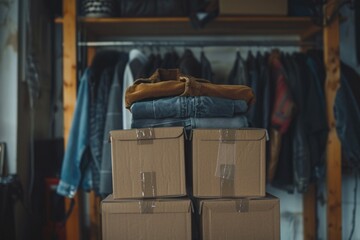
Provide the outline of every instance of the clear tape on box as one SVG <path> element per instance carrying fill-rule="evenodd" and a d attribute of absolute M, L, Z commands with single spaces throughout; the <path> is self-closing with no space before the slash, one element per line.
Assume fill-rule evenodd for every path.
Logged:
<path fill-rule="evenodd" d="M 234 186 L 235 170 L 236 150 L 236 146 L 235 142 L 236 136 L 236 130 L 232 129 L 219 129 L 219 137 L 220 135 L 218 150 L 217 161 L 215 173 L 215 177 L 219 177 L 220 183 L 220 190 L 221 196 L 234 196 Z"/>
<path fill-rule="evenodd" d="M 249 199 L 243 198 L 244 199 L 239 199 L 235 200 L 235 208 L 238 213 L 249 212 Z"/>
<path fill-rule="evenodd" d="M 152 171 L 148 172 L 140 172 L 141 185 L 142 197 L 147 199 L 139 201 L 139 204 L 140 212 L 145 214 L 149 213 L 153 213 L 153 209 L 156 207 L 155 200 L 150 199 L 157 196 L 156 172 Z M 142 129 L 136 129 L 137 143 L 140 144 L 153 144 L 153 140 L 155 136 L 153 128 L 146 128 Z"/>
<path fill-rule="evenodd" d="M 138 144 L 152 144 L 155 137 L 155 133 L 153 128 L 145 128 L 143 129 L 136 129 L 136 133 L 137 139 Z"/>
<path fill-rule="evenodd" d="M 153 213 L 155 208 L 156 208 L 156 204 L 155 200 L 151 199 L 143 199 L 145 200 L 140 200 L 139 203 L 139 209 L 141 214 L 151 214 Z"/>

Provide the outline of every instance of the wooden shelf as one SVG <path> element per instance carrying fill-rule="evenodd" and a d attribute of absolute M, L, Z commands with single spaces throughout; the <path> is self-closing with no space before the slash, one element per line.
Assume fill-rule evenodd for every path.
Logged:
<path fill-rule="evenodd" d="M 78 18 L 79 28 L 84 31 L 90 36 L 90 40 L 98 39 L 99 37 L 134 36 L 173 36 L 210 35 L 280 35 L 295 35 L 299 36 L 303 39 L 307 39 L 322 29 L 314 24 L 309 17 L 281 17 L 259 16 L 221 16 L 208 24 L 202 29 L 194 29 L 191 25 L 189 18 L 185 17 L 163 18 Z M 56 19 L 55 23 L 62 23 L 62 19 Z"/>

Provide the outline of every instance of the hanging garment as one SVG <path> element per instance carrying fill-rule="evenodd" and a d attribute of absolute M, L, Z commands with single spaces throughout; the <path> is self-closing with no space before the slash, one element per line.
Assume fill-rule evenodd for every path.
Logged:
<path fill-rule="evenodd" d="M 287 81 L 286 74 L 282 65 L 280 58 L 279 52 L 275 51 L 269 56 L 270 74 L 271 79 L 274 83 L 274 99 L 273 97 L 274 102 L 272 107 L 271 120 L 271 127 L 276 129 L 282 134 L 286 132 L 292 120 L 295 106 Z"/>
<path fill-rule="evenodd" d="M 211 64 L 210 62 L 205 55 L 205 54 L 202 50 L 201 52 L 200 60 L 201 68 L 201 78 L 209 80 L 210 82 L 214 82 L 214 74 L 212 70 Z"/>
<path fill-rule="evenodd" d="M 248 79 L 248 86 L 252 88 L 257 99 L 254 104 L 250 107 L 248 113 L 246 114 L 250 125 L 252 127 L 260 128 L 263 127 L 261 113 L 262 115 L 263 109 L 263 103 L 262 98 L 264 97 L 263 92 L 263 86 L 265 85 L 259 85 L 260 79 L 259 80 L 260 73 L 259 69 L 257 67 L 257 63 L 255 58 L 251 52 L 249 52 L 248 57 L 246 61 L 247 74 L 249 74 L 245 77 Z"/>
<path fill-rule="evenodd" d="M 158 68 L 169 69 L 179 68 L 179 57 L 177 53 L 178 52 L 172 51 L 165 53 L 163 60 L 160 67 Z M 151 75 L 156 69 L 150 73 Z M 150 76 L 149 74 L 148 76 Z"/>
<path fill-rule="evenodd" d="M 185 97 L 175 96 L 177 97 L 161 98 L 153 100 L 136 102 L 131 105 L 132 119 L 150 119 L 173 118 L 182 118 L 193 117 L 200 118 L 223 117 L 233 117 L 236 115 L 244 114 L 248 108 L 246 101 L 242 100 L 235 100 L 213 97 L 202 96 L 192 97 Z"/>
<path fill-rule="evenodd" d="M 334 109 L 336 121 L 336 127 L 339 138 L 341 142 L 343 151 L 346 158 L 349 162 L 354 170 L 359 171 L 360 169 L 360 130 L 359 126 L 360 118 L 360 107 L 357 103 L 356 98 L 355 98 L 348 79 L 351 75 L 348 71 L 349 67 L 342 63 L 341 68 L 346 70 L 341 72 L 341 80 L 340 87 L 337 92 L 335 100 L 335 107 Z"/>
<path fill-rule="evenodd" d="M 270 130 L 270 126 L 271 112 L 273 104 L 273 93 L 272 88 L 273 90 L 272 82 L 270 79 L 270 67 L 268 63 L 269 54 L 264 54 L 266 55 L 262 56 L 258 53 L 256 57 L 257 67 L 259 75 L 259 94 L 255 97 L 259 98 L 257 101 L 261 102 L 262 108 L 260 108 L 256 111 L 260 111 L 259 116 L 260 127 L 262 127 L 268 130 L 269 131 Z"/>
<path fill-rule="evenodd" d="M 112 176 L 111 153 L 111 148 L 109 140 L 109 131 L 114 130 L 123 129 L 122 116 L 122 86 L 124 74 L 125 67 L 128 61 L 128 53 L 121 53 L 119 60 L 115 67 L 112 83 L 110 90 L 107 108 L 106 118 L 105 122 L 103 138 L 102 155 L 101 165 L 100 172 L 100 181 L 99 192 L 101 196 L 105 196 L 112 193 Z"/>
<path fill-rule="evenodd" d="M 194 56 L 192 51 L 188 49 L 186 49 L 183 54 L 179 61 L 179 63 L 178 65 L 181 72 L 186 75 L 192 76 L 197 78 L 201 78 L 201 73 L 202 75 L 201 69 L 201 65 L 198 60 Z"/>
<path fill-rule="evenodd" d="M 208 96 L 224 98 L 236 100 L 244 100 L 250 105 L 254 99 L 254 95 L 251 88 L 240 85 L 236 86 L 224 85 L 215 85 L 206 80 L 196 78 L 182 74 L 178 69 L 158 69 L 149 79 L 139 79 L 134 82 L 134 84 L 127 89 L 125 95 L 125 100 L 126 108 L 130 108 L 132 103 L 146 99 L 174 96 Z"/>
<path fill-rule="evenodd" d="M 129 52 L 129 61 L 125 68 L 124 74 L 123 87 L 123 103 L 125 103 L 125 93 L 126 89 L 134 83 L 134 79 L 137 79 L 140 71 L 146 63 L 147 62 L 147 58 L 143 53 L 136 49 L 134 49 Z M 122 110 L 123 122 L 123 129 L 130 129 L 131 127 L 131 113 L 123 106 Z"/>
<path fill-rule="evenodd" d="M 309 143 L 309 130 L 306 126 L 307 114 L 307 99 L 310 98 L 313 90 L 311 87 L 314 81 L 309 73 L 310 73 L 306 66 L 305 57 L 301 54 L 294 54 L 286 60 L 292 64 L 296 74 L 292 79 L 288 77 L 289 86 L 296 106 L 296 110 L 294 114 L 293 125 L 294 123 L 294 129 L 292 141 L 292 158 L 294 170 L 294 182 L 298 192 L 305 192 L 310 182 L 311 170 L 310 148 Z"/>
<path fill-rule="evenodd" d="M 90 69 L 86 69 L 80 81 L 75 108 L 74 117 L 72 121 L 69 137 L 65 153 L 61 171 L 61 175 L 59 184 L 57 188 L 57 193 L 66 197 L 73 198 L 77 192 L 78 186 L 85 190 L 90 190 L 92 187 L 91 173 L 89 164 L 85 167 L 82 160 L 85 152 L 89 144 L 89 99 L 90 101 L 89 92 L 89 83 Z"/>
<path fill-rule="evenodd" d="M 101 162 L 102 156 L 102 152 L 104 133 L 105 122 L 109 96 L 113 78 L 114 74 L 114 67 L 110 66 L 103 71 L 97 90 L 96 98 L 92 97 L 92 101 L 90 105 L 90 127 L 89 144 L 93 163 L 92 166 L 92 170 L 93 190 L 99 195 L 100 175 Z"/>
<path fill-rule="evenodd" d="M 271 110 L 271 118 L 270 133 L 274 132 L 273 136 L 270 140 L 268 165 L 273 167 L 270 169 L 276 169 L 279 161 L 279 156 L 281 152 L 282 135 L 286 133 L 289 127 L 293 117 L 294 110 L 295 104 L 293 101 L 289 87 L 288 88 L 287 77 L 284 68 L 280 60 L 280 53 L 277 51 L 273 51 L 269 57 L 270 76 L 273 86 L 272 90 L 273 92 L 273 102 Z M 273 173 L 268 173 L 270 177 L 274 175 Z"/>
<path fill-rule="evenodd" d="M 342 71 L 345 73 L 348 84 L 349 85 L 351 90 L 352 90 L 352 94 L 354 97 L 358 106 L 360 106 L 360 77 L 356 71 L 354 69 L 347 65 L 343 64 L 341 67 L 341 71 Z"/>
<path fill-rule="evenodd" d="M 143 67 L 140 71 L 140 73 L 138 76 L 138 77 L 145 78 L 149 77 L 156 69 L 160 67 L 162 62 L 162 58 L 161 58 L 160 54 L 151 54 L 148 58 L 147 62 L 145 63 Z"/>
<path fill-rule="evenodd" d="M 224 84 L 239 85 L 248 85 L 247 73 L 246 64 L 242 57 L 241 56 L 239 51 L 237 51 L 236 55 L 236 59 L 233 66 L 232 71 L 231 69 L 227 82 Z"/>
<path fill-rule="evenodd" d="M 307 56 L 306 64 L 310 73 L 311 71 L 312 79 L 309 86 L 309 97 L 306 98 L 307 103 L 306 104 L 307 108 L 306 121 L 306 127 L 308 131 L 311 161 L 311 167 L 312 171 L 311 175 L 312 179 L 317 179 L 322 178 L 325 166 L 325 153 L 327 141 L 328 131 L 324 87 L 323 85 L 325 76 L 320 73 L 325 70 L 322 61 L 320 66 L 316 65 L 319 64 L 312 58 L 314 57 Z"/>

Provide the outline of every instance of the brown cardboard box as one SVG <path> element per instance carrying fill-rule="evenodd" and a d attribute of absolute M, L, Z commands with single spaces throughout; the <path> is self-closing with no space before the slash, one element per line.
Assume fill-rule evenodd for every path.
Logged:
<path fill-rule="evenodd" d="M 192 133 L 192 143 L 193 195 L 200 198 L 213 197 L 261 197 L 265 196 L 265 157 L 266 153 L 265 149 L 267 134 L 266 130 L 262 129 L 250 129 L 232 130 L 220 129 L 216 130 L 206 129 L 195 129 Z"/>
<path fill-rule="evenodd" d="M 184 140 L 184 133 L 183 128 L 177 127 L 171 128 L 166 128 L 119 130 L 110 132 L 112 157 L 113 197 L 116 199 L 158 197 L 186 196 L 185 177 Z"/>
<path fill-rule="evenodd" d="M 228 240 L 246 239 L 259 240 L 276 240 L 280 239 L 280 212 L 279 199 L 269 196 L 265 198 L 251 199 L 230 199 L 204 200 L 200 202 L 202 237 L 203 240 L 227 239 Z"/>
<path fill-rule="evenodd" d="M 191 239 L 192 234 L 191 227 L 191 209 L 192 211 L 190 200 L 186 199 L 182 199 L 132 200 L 114 200 L 111 194 L 101 202 L 102 214 L 102 234 L 103 240 L 116 240 L 120 239 L 129 240 L 139 240 L 137 239 L 150 240 L 167 239 L 182 240 Z"/>
<path fill-rule="evenodd" d="M 287 0 L 229 0 L 219 0 L 219 11 L 220 15 L 279 15 L 286 16 L 288 11 Z"/>

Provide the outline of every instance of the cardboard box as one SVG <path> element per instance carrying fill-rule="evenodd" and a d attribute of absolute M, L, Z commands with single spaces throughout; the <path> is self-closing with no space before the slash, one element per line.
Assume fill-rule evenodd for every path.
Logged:
<path fill-rule="evenodd" d="M 102 239 L 107 240 L 116 240 L 120 239 L 129 240 L 133 239 L 136 240 L 140 239 L 147 240 L 169 239 L 182 240 L 191 239 L 192 234 L 191 227 L 191 217 L 192 209 L 190 200 L 186 199 L 182 199 L 134 200 L 114 200 L 112 194 L 101 202 L 102 214 Z"/>
<path fill-rule="evenodd" d="M 219 0 L 219 14 L 222 15 L 269 15 L 286 16 L 288 12 L 287 0 L 250 0 Z"/>
<path fill-rule="evenodd" d="M 280 212 L 279 199 L 269 196 L 265 198 L 253 199 L 230 199 L 208 200 L 204 200 L 200 202 L 201 218 L 201 225 L 202 239 L 205 240 L 225 239 L 230 240 L 244 239 L 261 240 L 276 240 L 280 239 Z"/>
<path fill-rule="evenodd" d="M 113 198 L 115 199 L 165 197 L 186 196 L 184 145 L 184 128 L 176 127 L 171 128 L 166 128 L 119 130 L 110 132 L 112 157 Z"/>
<path fill-rule="evenodd" d="M 212 129 L 195 129 L 192 133 L 192 155 L 193 189 L 193 195 L 199 198 L 216 197 L 261 197 L 265 196 L 265 162 L 267 133 L 265 129 L 220 129 L 216 130 Z"/>

